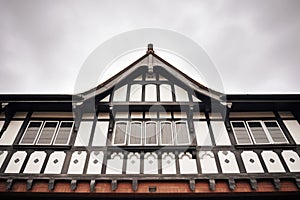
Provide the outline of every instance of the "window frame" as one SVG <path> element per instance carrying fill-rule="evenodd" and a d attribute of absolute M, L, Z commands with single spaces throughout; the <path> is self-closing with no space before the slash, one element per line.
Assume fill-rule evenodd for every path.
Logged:
<path fill-rule="evenodd" d="M 127 133 L 129 137 L 128 140 L 128 146 L 142 146 L 143 144 L 143 122 L 139 121 L 130 121 L 129 123 L 130 125 L 128 133 Z M 132 124 L 135 124 L 133 123 L 140 124 L 141 128 L 140 126 L 140 141 L 142 141 L 138 144 L 133 144 L 131 143 L 131 139 L 132 135 L 131 134 Z M 128 127 L 127 127 L 126 132 L 128 129 Z M 128 123 L 127 125 L 128 126 Z M 126 139 L 125 140 L 126 142 Z M 126 146 L 126 143 L 125 144 Z"/>
<path fill-rule="evenodd" d="M 56 131 L 55 136 L 53 139 L 52 143 L 51 144 L 51 145 L 56 146 L 62 146 L 69 145 L 72 133 L 74 126 L 75 122 L 74 124 L 74 121 L 59 121 L 59 124 Z M 65 122 L 68 123 L 70 123 L 68 122 L 72 123 L 72 127 L 71 125 L 70 130 L 67 143 L 65 144 L 55 144 L 55 142 L 57 138 L 59 131 L 61 127 L 61 124 Z"/>
<path fill-rule="evenodd" d="M 236 144 L 241 145 L 253 145 L 254 143 L 254 142 L 249 130 L 248 131 L 247 123 L 246 125 L 245 121 L 230 121 L 231 127 L 233 131 L 234 135 L 233 133 L 236 143 Z M 248 136 L 251 143 L 247 144 L 243 144 L 238 142 L 237 136 L 233 125 L 234 122 L 242 122 L 244 125 L 244 127 L 246 131 Z"/>
<path fill-rule="evenodd" d="M 127 141 L 128 127 L 128 121 L 123 121 L 119 120 L 121 121 L 115 121 L 114 126 L 112 141 L 111 145 L 114 146 L 125 146 L 127 145 Z M 116 130 L 117 123 L 118 124 L 120 123 L 125 123 L 126 125 L 125 134 L 124 143 L 120 144 L 115 144 Z"/>
<path fill-rule="evenodd" d="M 272 144 L 290 144 L 290 143 L 283 131 L 280 126 L 278 122 L 276 121 L 278 120 L 262 120 L 264 127 L 265 125 L 266 130 L 268 133 L 272 142 Z M 285 143 L 279 142 L 275 142 L 272 137 L 272 136 L 269 131 L 267 126 L 266 126 L 265 122 L 274 122 L 276 123 L 284 138 L 286 142 Z"/>
<path fill-rule="evenodd" d="M 36 145 L 37 137 L 38 139 L 42 126 L 43 128 L 44 121 L 40 120 L 30 120 L 27 125 L 25 130 L 22 134 L 22 136 L 18 143 L 18 145 Z M 41 122 L 41 124 L 38 130 L 34 140 L 33 143 L 22 143 L 23 138 L 24 140 L 25 134 L 26 134 L 31 122 Z"/>
<path fill-rule="evenodd" d="M 174 144 L 172 145 L 190 145 L 191 144 L 191 140 L 190 137 L 188 124 L 187 120 L 181 120 L 179 121 L 174 121 L 174 128 L 175 140 L 175 142 L 173 137 L 173 140 Z M 178 136 L 177 129 L 176 125 L 180 123 L 184 123 L 186 126 L 188 141 L 188 143 L 181 143 L 179 144 L 178 141 L 177 134 Z"/>
<path fill-rule="evenodd" d="M 159 131 L 160 137 L 160 141 L 159 145 L 170 146 L 174 145 L 172 146 L 174 146 L 175 143 L 174 142 L 173 127 L 173 122 L 171 121 L 160 121 Z M 166 144 L 162 143 L 162 124 L 165 123 L 170 124 L 171 130 L 171 134 L 172 142 L 170 144 Z"/>
<path fill-rule="evenodd" d="M 158 126 L 158 122 L 154 121 L 145 121 L 144 124 L 144 146 L 157 146 L 159 145 L 158 136 L 158 130 L 157 132 Z M 151 123 L 155 124 L 156 134 L 155 132 L 156 143 L 154 144 L 147 144 L 147 130 L 146 126 L 147 124 L 151 124 Z"/>
<path fill-rule="evenodd" d="M 36 139 L 36 140 L 33 145 L 39 145 L 44 146 L 53 145 L 54 138 L 56 137 L 57 131 L 60 124 L 60 122 L 58 121 L 52 121 L 47 120 L 43 121 L 42 127 L 39 131 L 38 136 Z M 55 122 L 57 123 L 53 134 L 51 140 L 49 144 L 38 144 L 38 142 L 44 129 L 47 122 Z"/>

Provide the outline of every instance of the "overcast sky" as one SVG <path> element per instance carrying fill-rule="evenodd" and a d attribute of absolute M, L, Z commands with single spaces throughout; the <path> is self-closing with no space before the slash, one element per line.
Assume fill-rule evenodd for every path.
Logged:
<path fill-rule="evenodd" d="M 74 86 L 80 68 L 91 52 L 108 39 L 123 32 L 141 28 L 158 28 L 172 30 L 182 34 L 192 39 L 204 49 L 215 65 L 221 76 L 225 93 L 300 93 L 300 0 L 255 0 L 248 1 L 236 0 L 178 1 L 174 0 L 166 1 L 158 0 L 144 1 L 140 0 L 132 1 L 117 1 L 35 0 L 0 0 L 0 93 L 30 93 L 73 94 Z"/>

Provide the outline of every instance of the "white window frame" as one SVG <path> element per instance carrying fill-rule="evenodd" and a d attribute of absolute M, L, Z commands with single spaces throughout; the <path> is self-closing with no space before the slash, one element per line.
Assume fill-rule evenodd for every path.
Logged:
<path fill-rule="evenodd" d="M 35 145 L 35 144 L 40 133 L 41 129 L 43 126 L 44 121 L 38 120 L 31 120 L 33 121 L 29 121 L 29 123 L 28 123 L 26 128 L 25 131 L 24 131 L 22 136 L 18 144 L 21 145 Z M 23 138 L 24 138 L 27 131 L 31 122 L 41 122 L 41 124 L 37 133 L 33 142 L 34 143 L 22 143 Z"/>
<path fill-rule="evenodd" d="M 264 121 L 261 121 L 264 123 L 262 123 L 270 137 L 270 139 L 272 142 L 272 144 L 289 144 L 289 142 L 280 126 L 276 120 L 268 120 Z M 286 142 L 282 143 L 283 142 L 274 142 L 274 141 L 266 125 L 265 126 L 265 122 L 275 122 L 280 130 Z"/>
<path fill-rule="evenodd" d="M 249 131 L 247 126 L 244 121 L 231 121 L 230 123 L 234 134 L 235 140 L 238 145 L 250 145 L 254 144 L 253 139 Z M 237 138 L 236 133 L 234 129 L 234 127 L 232 123 L 235 123 L 233 122 L 238 122 L 239 124 L 239 122 L 243 123 L 246 130 L 246 131 L 251 143 L 247 144 L 243 144 L 239 143 L 238 139 Z"/>
<path fill-rule="evenodd" d="M 74 121 L 61 121 L 60 120 L 59 125 L 56 131 L 55 136 L 52 142 L 52 145 L 56 146 L 60 146 L 69 145 L 70 140 L 72 131 L 73 131 L 74 123 Z M 70 129 L 68 140 L 66 144 L 55 144 L 56 139 L 58 135 L 59 130 L 60 130 L 62 122 L 63 123 L 70 123 L 68 122 L 72 123 L 72 125 Z"/>
<path fill-rule="evenodd" d="M 174 131 L 176 142 L 175 140 L 175 145 L 190 145 L 191 143 L 189 131 L 188 125 L 187 121 L 182 120 L 180 121 L 175 121 L 174 124 Z M 185 123 L 186 125 L 188 139 L 188 143 L 181 143 L 179 144 L 177 140 L 177 136 L 178 132 L 177 131 L 176 124 L 180 124 L 178 123 Z"/>
<path fill-rule="evenodd" d="M 122 146 L 127 144 L 127 140 L 128 128 L 128 121 L 116 121 L 114 127 L 113 135 L 112 144 L 114 146 Z M 124 123 L 126 124 L 126 128 L 125 133 L 124 143 L 120 144 L 116 144 L 114 143 L 116 134 L 116 125 L 119 123 Z"/>
<path fill-rule="evenodd" d="M 155 121 L 147 121 L 143 124 L 145 124 L 144 129 L 145 130 L 144 133 L 145 138 L 144 141 L 144 145 L 147 146 L 157 146 L 158 144 L 158 138 L 157 136 L 159 132 L 157 131 L 158 127 L 158 123 Z M 156 143 L 154 144 L 147 144 L 146 140 L 147 138 L 147 127 L 146 129 L 147 124 L 155 124 L 156 128 L 155 136 L 156 140 Z"/>
<path fill-rule="evenodd" d="M 174 141 L 173 130 L 173 125 L 172 121 L 162 121 L 161 120 L 159 129 L 160 139 L 160 145 L 163 145 L 170 146 L 174 145 Z M 171 134 L 172 140 L 171 144 L 166 144 L 162 143 L 162 134 L 161 129 L 162 131 L 162 125 L 163 123 L 167 123 L 171 125 L 170 128 L 171 126 Z"/>
<path fill-rule="evenodd" d="M 261 145 L 268 144 L 272 144 L 272 141 L 268 132 L 266 129 L 266 128 L 262 122 L 262 120 L 248 120 L 246 121 L 247 127 L 250 133 L 254 144 Z M 268 140 L 268 143 L 257 143 L 254 137 L 250 127 L 249 124 L 249 122 L 256 122 L 260 123 L 263 130 Z"/>
<path fill-rule="evenodd" d="M 131 121 L 130 124 L 129 132 L 128 133 L 129 137 L 128 146 L 141 146 L 143 143 L 143 123 L 140 121 Z M 140 141 L 142 141 L 138 144 L 132 144 L 131 141 L 131 128 L 132 124 L 135 124 L 133 123 L 140 124 L 141 127 L 140 132 Z"/>
<path fill-rule="evenodd" d="M 34 143 L 35 145 L 39 145 L 44 146 L 52 145 L 53 142 L 55 137 L 56 137 L 56 135 L 60 122 L 58 121 L 44 121 L 42 125 L 42 128 L 39 130 L 38 137 L 37 137 L 35 142 Z M 57 123 L 53 134 L 52 137 L 52 138 L 49 144 L 38 144 L 38 142 L 40 138 L 45 126 L 47 122 L 53 123 L 51 122 L 53 122 Z"/>

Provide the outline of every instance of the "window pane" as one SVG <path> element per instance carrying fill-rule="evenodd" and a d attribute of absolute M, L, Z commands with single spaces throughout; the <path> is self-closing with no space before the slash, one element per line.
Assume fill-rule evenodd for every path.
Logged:
<path fill-rule="evenodd" d="M 235 135 L 236 140 L 238 144 L 252 144 L 252 142 L 249 134 L 244 123 L 245 122 L 232 122 L 233 131 Z"/>
<path fill-rule="evenodd" d="M 160 101 L 163 102 L 171 102 L 173 101 L 172 92 L 171 85 L 167 84 L 162 84 L 159 86 L 160 94 Z"/>
<path fill-rule="evenodd" d="M 157 102 L 157 94 L 156 85 L 154 84 L 149 84 L 145 85 L 145 99 L 146 103 L 148 101 L 153 102 Z"/>
<path fill-rule="evenodd" d="M 175 125 L 175 135 L 177 143 L 177 144 L 181 145 L 179 144 L 190 144 L 190 140 L 188 128 L 187 123 L 186 121 L 182 122 L 176 122 Z"/>
<path fill-rule="evenodd" d="M 142 132 L 142 123 L 140 122 L 131 122 L 130 135 L 130 139 L 129 143 L 132 144 L 138 145 L 137 144 L 141 145 L 142 143 L 142 138 L 141 140 Z"/>
<path fill-rule="evenodd" d="M 134 101 L 138 102 L 136 101 L 140 102 L 142 99 L 142 85 L 140 84 L 133 84 L 132 86 L 131 84 L 130 91 L 130 95 L 129 97 L 130 101 Z"/>
<path fill-rule="evenodd" d="M 117 101 L 122 102 L 126 101 L 127 91 L 127 85 L 125 85 L 115 90 L 113 96 L 113 101 Z"/>
<path fill-rule="evenodd" d="M 54 143 L 56 145 L 67 145 L 69 142 L 69 140 L 71 133 L 73 125 L 73 122 L 61 122 L 59 129 L 57 132 L 57 133 Z"/>
<path fill-rule="evenodd" d="M 39 132 L 40 128 L 42 124 L 42 122 L 30 122 L 26 130 L 22 139 L 21 140 L 20 144 L 34 144 L 34 143 Z"/>
<path fill-rule="evenodd" d="M 93 123 L 93 121 L 81 121 L 77 135 L 74 146 L 88 146 L 89 144 L 91 134 Z"/>
<path fill-rule="evenodd" d="M 272 137 L 274 143 L 287 143 L 287 141 L 277 122 L 273 121 L 274 122 L 264 122 L 269 132 L 271 137 Z"/>
<path fill-rule="evenodd" d="M 56 129 L 58 125 L 58 122 L 45 122 L 42 130 L 41 131 L 41 132 L 37 141 L 37 144 L 48 145 L 46 144 L 50 145 L 54 136 Z"/>
<path fill-rule="evenodd" d="M 173 144 L 172 126 L 172 123 L 170 122 L 162 122 L 160 123 L 161 137 L 161 144 L 164 145 L 169 145 Z"/>
<path fill-rule="evenodd" d="M 92 146 L 106 146 L 107 139 L 107 135 L 108 131 L 109 123 L 108 121 L 98 121 L 95 128 L 94 132 L 94 136 L 92 144 Z"/>
<path fill-rule="evenodd" d="M 260 122 L 247 122 L 251 132 L 254 140 L 256 144 L 264 144 L 269 143 L 269 141 Z"/>
<path fill-rule="evenodd" d="M 188 92 L 182 88 L 176 85 L 174 86 L 175 90 L 175 97 L 177 102 L 187 102 L 189 101 Z"/>
<path fill-rule="evenodd" d="M 145 125 L 145 141 L 146 145 L 153 145 L 157 144 L 157 123 L 155 122 L 146 122 Z"/>
<path fill-rule="evenodd" d="M 116 122 L 114 131 L 114 135 L 113 144 L 116 145 L 122 145 L 126 144 L 126 140 L 127 126 L 127 122 Z"/>

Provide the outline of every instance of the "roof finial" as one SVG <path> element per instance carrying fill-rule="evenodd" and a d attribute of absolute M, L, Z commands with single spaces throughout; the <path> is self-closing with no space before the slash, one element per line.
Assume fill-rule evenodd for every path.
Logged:
<path fill-rule="evenodd" d="M 153 46 L 154 45 L 150 43 L 149 45 L 148 43 L 148 48 L 147 53 L 149 54 L 150 53 L 154 53 Z"/>

